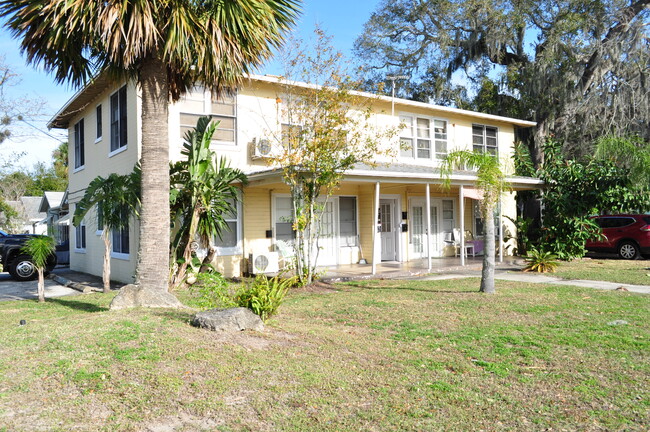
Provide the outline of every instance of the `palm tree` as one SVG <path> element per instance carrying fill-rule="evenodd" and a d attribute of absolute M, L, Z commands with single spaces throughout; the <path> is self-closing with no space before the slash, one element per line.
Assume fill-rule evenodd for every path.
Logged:
<path fill-rule="evenodd" d="M 136 278 L 137 289 L 129 306 L 179 305 L 176 299 L 166 293 L 169 285 L 168 272 L 160 270 L 160 264 L 168 262 L 167 250 L 159 245 L 169 245 L 169 196 L 168 101 L 175 101 L 196 82 L 202 82 L 218 94 L 237 87 L 244 75 L 262 63 L 283 40 L 284 35 L 296 20 L 300 0 L 181 1 L 177 0 L 87 0 L 74 2 L 55 0 L 1 0 L 0 13 L 14 37 L 21 39 L 21 48 L 28 61 L 54 73 L 56 81 L 79 85 L 87 82 L 96 73 L 105 73 L 117 79 L 135 79 L 141 92 L 141 127 L 142 201 L 140 231 L 140 246 Z"/>
<path fill-rule="evenodd" d="M 498 157 L 489 153 L 461 150 L 449 153 L 441 165 L 441 176 L 446 187 L 450 187 L 452 169 L 476 169 L 477 181 L 476 187 L 483 192 L 483 199 L 481 203 L 481 211 L 485 226 L 485 243 L 480 291 L 489 294 L 495 294 L 494 274 L 495 270 L 495 235 L 494 214 L 501 195 L 508 189 L 508 183 Z"/>
<path fill-rule="evenodd" d="M 211 123 L 211 117 L 201 117 L 197 122 L 197 126 L 186 133 L 184 146 L 181 154 L 187 157 L 187 160 L 179 161 L 172 165 L 171 170 L 172 191 L 170 196 L 171 202 L 172 219 L 180 224 L 179 228 L 172 244 L 172 258 L 181 262 L 174 276 L 172 286 L 182 283 L 185 277 L 187 267 L 192 255 L 191 243 L 198 236 L 200 242 L 209 247 L 211 238 L 220 237 L 223 230 L 228 228 L 223 216 L 236 211 L 236 205 L 239 195 L 239 190 L 234 183 L 246 184 L 247 178 L 243 172 L 229 167 L 225 158 L 216 159 L 216 155 L 210 148 L 211 140 L 219 123 Z"/>
<path fill-rule="evenodd" d="M 140 200 L 140 170 L 138 165 L 130 175 L 120 175 L 113 173 L 105 178 L 98 176 L 91 181 L 82 198 L 76 205 L 73 220 L 75 226 L 79 224 L 92 207 L 96 208 L 98 220 L 98 229 L 102 229 L 102 237 L 105 245 L 103 267 L 103 289 L 105 293 L 110 292 L 110 261 L 112 233 L 128 227 L 131 213 L 138 216 Z"/>
<path fill-rule="evenodd" d="M 47 236 L 34 236 L 27 240 L 24 247 L 22 249 L 23 252 L 31 256 L 31 259 L 38 274 L 38 284 L 37 289 L 39 302 L 45 302 L 44 285 L 44 273 L 48 261 L 55 252 L 54 239 Z"/>

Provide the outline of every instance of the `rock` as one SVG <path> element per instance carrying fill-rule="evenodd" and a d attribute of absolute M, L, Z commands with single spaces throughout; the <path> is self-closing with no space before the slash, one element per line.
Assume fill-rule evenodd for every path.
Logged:
<path fill-rule="evenodd" d="M 614 326 L 622 325 L 626 325 L 630 324 L 626 321 L 624 320 L 616 320 L 614 321 L 608 322 L 607 325 Z"/>
<path fill-rule="evenodd" d="M 192 319 L 191 324 L 197 327 L 204 328 L 215 331 L 241 331 L 249 329 L 260 331 L 264 330 L 264 325 L 260 317 L 247 308 L 239 307 L 238 308 L 220 309 L 214 309 L 197 313 Z"/>
<path fill-rule="evenodd" d="M 123 286 L 117 295 L 112 301 L 109 307 L 112 310 L 116 310 L 137 307 L 162 308 L 179 308 L 183 306 L 177 298 L 169 292 L 143 288 L 133 284 Z"/>

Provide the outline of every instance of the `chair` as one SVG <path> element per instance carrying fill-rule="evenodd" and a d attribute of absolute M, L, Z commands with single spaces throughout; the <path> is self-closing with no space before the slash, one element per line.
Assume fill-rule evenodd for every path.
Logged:
<path fill-rule="evenodd" d="M 293 262 L 292 262 L 295 255 L 295 251 L 292 245 L 288 242 L 281 240 L 276 240 L 275 246 L 277 251 L 279 252 L 282 260 L 282 268 L 287 269 L 292 267 Z"/>
<path fill-rule="evenodd" d="M 455 248 L 455 256 L 458 257 L 460 253 L 460 238 L 461 240 L 460 230 L 456 228 L 452 229 L 453 239 L 453 245 Z M 467 257 L 471 250 L 472 257 L 475 257 L 475 249 L 474 244 L 470 241 L 465 241 L 464 248 L 464 256 Z M 471 238 L 472 237 L 470 232 L 470 236 L 465 236 Z"/>

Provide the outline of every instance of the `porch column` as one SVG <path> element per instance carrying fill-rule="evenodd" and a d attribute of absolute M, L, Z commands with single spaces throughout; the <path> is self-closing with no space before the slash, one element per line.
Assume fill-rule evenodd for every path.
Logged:
<path fill-rule="evenodd" d="M 466 266 L 465 259 L 465 235 L 464 212 L 465 212 L 464 207 L 464 186 L 460 184 L 459 189 L 459 203 L 460 225 L 460 258 L 461 266 Z"/>
<path fill-rule="evenodd" d="M 503 264 L 503 230 L 502 209 L 502 202 L 500 197 L 498 205 L 499 216 L 498 214 L 499 228 L 499 262 Z"/>
<path fill-rule="evenodd" d="M 427 247 L 427 266 L 429 272 L 432 268 L 431 255 L 431 234 L 430 230 L 431 224 L 431 220 L 430 207 L 431 209 L 430 200 L 430 184 L 426 183 L 425 197 L 426 204 L 426 208 L 425 212 L 426 216 L 425 221 L 426 219 L 426 227 L 425 227 Z"/>
<path fill-rule="evenodd" d="M 373 220 L 371 225 L 373 228 L 373 243 L 372 266 L 372 275 L 376 275 L 377 258 L 378 240 L 380 239 L 379 230 L 379 206 L 380 186 L 380 182 L 376 182 L 375 187 L 375 194 L 373 216 Z M 381 256 L 381 251 L 378 255 Z"/>

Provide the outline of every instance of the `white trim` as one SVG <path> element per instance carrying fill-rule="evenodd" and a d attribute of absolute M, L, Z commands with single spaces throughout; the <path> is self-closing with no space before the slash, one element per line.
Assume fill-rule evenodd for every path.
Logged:
<path fill-rule="evenodd" d="M 108 153 L 108 157 L 110 158 L 114 156 L 127 150 L 128 149 L 128 145 L 127 145 L 120 147 L 117 149 Z"/>
<path fill-rule="evenodd" d="M 94 144 L 98 144 L 98 143 L 102 142 L 103 138 L 104 137 L 99 137 L 95 139 Z"/>
<path fill-rule="evenodd" d="M 112 251 L 111 252 L 111 258 L 128 261 L 130 260 L 130 254 L 120 253 Z"/>
<path fill-rule="evenodd" d="M 83 170 L 84 168 L 85 170 L 85 165 L 82 165 L 78 167 L 73 169 L 73 173 L 76 173 Z"/>

